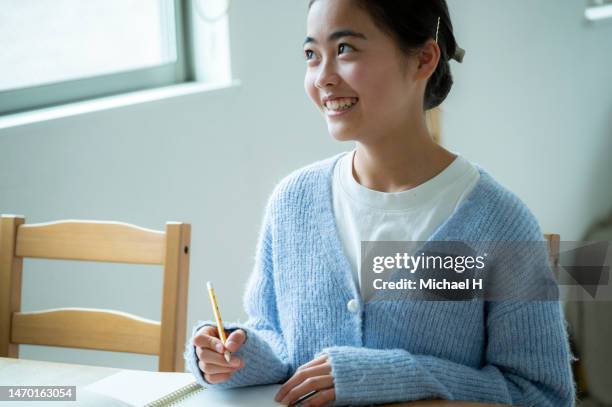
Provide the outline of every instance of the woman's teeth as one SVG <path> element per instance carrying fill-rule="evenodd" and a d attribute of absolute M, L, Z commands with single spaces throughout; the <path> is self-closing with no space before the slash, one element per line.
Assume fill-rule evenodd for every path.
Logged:
<path fill-rule="evenodd" d="M 342 98 L 338 99 L 332 100 L 325 102 L 325 106 L 327 110 L 336 111 L 341 111 L 349 109 L 357 103 L 358 98 Z"/>

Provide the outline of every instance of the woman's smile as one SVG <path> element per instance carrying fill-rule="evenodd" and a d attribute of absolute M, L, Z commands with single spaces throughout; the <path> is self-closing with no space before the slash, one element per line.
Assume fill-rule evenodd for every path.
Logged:
<path fill-rule="evenodd" d="M 325 101 L 323 105 L 323 109 L 327 116 L 333 118 L 344 115 L 353 110 L 357 104 L 359 100 L 358 98 L 348 97 L 344 98 L 336 98 Z"/>

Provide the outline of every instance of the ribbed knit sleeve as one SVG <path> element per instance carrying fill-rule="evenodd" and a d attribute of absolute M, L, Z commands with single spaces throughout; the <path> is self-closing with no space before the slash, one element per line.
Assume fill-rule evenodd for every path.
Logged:
<path fill-rule="evenodd" d="M 432 356 L 412 354 L 402 349 L 376 349 L 356 347 L 331 347 L 323 349 L 319 354 L 327 354 L 330 359 L 335 386 L 337 405 L 355 405 L 423 399 L 465 400 L 524 406 L 573 406 L 573 391 L 567 344 L 559 304 L 552 302 L 532 303 L 490 322 L 486 364 L 481 369 L 477 369 Z"/>
<path fill-rule="evenodd" d="M 244 367 L 235 372 L 228 381 L 216 384 L 211 384 L 207 382 L 198 366 L 198 361 L 193 344 L 189 341 L 186 347 L 185 358 L 187 367 L 195 376 L 198 382 L 203 386 L 222 389 L 262 384 L 277 383 L 286 379 L 289 371 L 289 367 L 286 348 L 279 325 L 273 282 L 271 277 L 273 264 L 271 241 L 272 237 L 270 202 L 267 208 L 259 238 L 256 252 L 254 269 L 249 279 L 244 298 L 244 304 L 248 319 L 246 323 L 229 323 L 224 326 L 227 332 L 242 328 L 248 337 L 242 347 L 232 355 L 244 360 Z M 215 321 L 203 321 L 194 328 L 192 337 L 203 325 L 215 325 Z"/>
<path fill-rule="evenodd" d="M 523 299 L 519 300 L 510 299 L 487 303 L 486 331 L 487 339 L 483 362 L 481 368 L 475 368 L 430 355 L 413 354 L 403 349 L 378 349 L 340 346 L 324 348 L 318 355 L 327 354 L 331 362 L 336 392 L 336 405 L 358 405 L 432 398 L 439 399 L 477 401 L 513 405 L 545 407 L 558 407 L 573 406 L 575 393 L 570 364 L 571 358 L 564 319 L 559 301 Z M 501 258 L 502 273 L 513 276 L 508 282 L 529 279 L 531 275 L 550 270 L 544 245 L 529 245 L 532 251 L 523 256 L 516 256 L 511 263 Z M 515 238 L 541 240 L 542 236 L 536 221 L 529 213 L 525 213 L 525 229 Z M 516 283 L 517 290 L 524 290 L 524 284 Z M 381 333 L 387 328 L 380 325 Z"/>

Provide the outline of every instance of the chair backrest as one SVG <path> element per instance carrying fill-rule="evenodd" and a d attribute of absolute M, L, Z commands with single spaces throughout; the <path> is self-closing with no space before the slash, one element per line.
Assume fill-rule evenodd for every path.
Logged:
<path fill-rule="evenodd" d="M 560 245 L 560 234 L 545 233 L 544 236 L 547 241 L 548 245 L 549 261 L 550 259 L 551 266 L 553 273 L 558 280 L 558 276 L 559 277 L 558 273 L 558 269 Z"/>
<path fill-rule="evenodd" d="M 441 124 L 441 112 L 440 107 L 436 107 L 436 108 L 428 110 L 426 113 L 426 123 L 429 130 L 431 136 L 435 143 L 440 144 L 442 143 Z"/>
<path fill-rule="evenodd" d="M 26 224 L 22 216 L 2 215 L 0 219 L 0 357 L 18 357 L 18 344 L 45 345 L 159 355 L 159 371 L 180 371 L 184 369 L 182 351 L 184 346 L 186 330 L 186 311 L 188 288 L 189 254 L 191 228 L 189 224 L 173 222 L 166 223 L 165 231 L 157 231 L 117 222 L 85 221 L 70 220 L 37 224 Z M 45 310 L 34 312 L 21 312 L 22 266 L 23 258 L 36 258 L 159 265 L 163 265 L 163 292 L 161 312 L 161 321 L 153 321 L 122 312 L 99 309 L 69 308 Z"/>

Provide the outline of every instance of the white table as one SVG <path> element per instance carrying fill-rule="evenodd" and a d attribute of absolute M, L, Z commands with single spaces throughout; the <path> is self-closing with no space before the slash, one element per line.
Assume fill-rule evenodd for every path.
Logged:
<path fill-rule="evenodd" d="M 0 358 L 0 385 L 7 386 L 39 386 L 43 385 L 56 386 L 77 386 L 77 401 L 55 402 L 25 402 L 21 401 L 11 402 L 0 402 L 0 406 L 15 406 L 24 407 L 32 405 L 49 405 L 53 407 L 72 407 L 76 406 L 107 407 L 126 407 L 125 403 L 102 395 L 84 390 L 83 387 L 125 369 L 59 363 L 7 358 Z M 410 403 L 390 404 L 386 407 L 492 407 L 493 405 L 485 404 L 443 401 L 419 401 Z"/>

